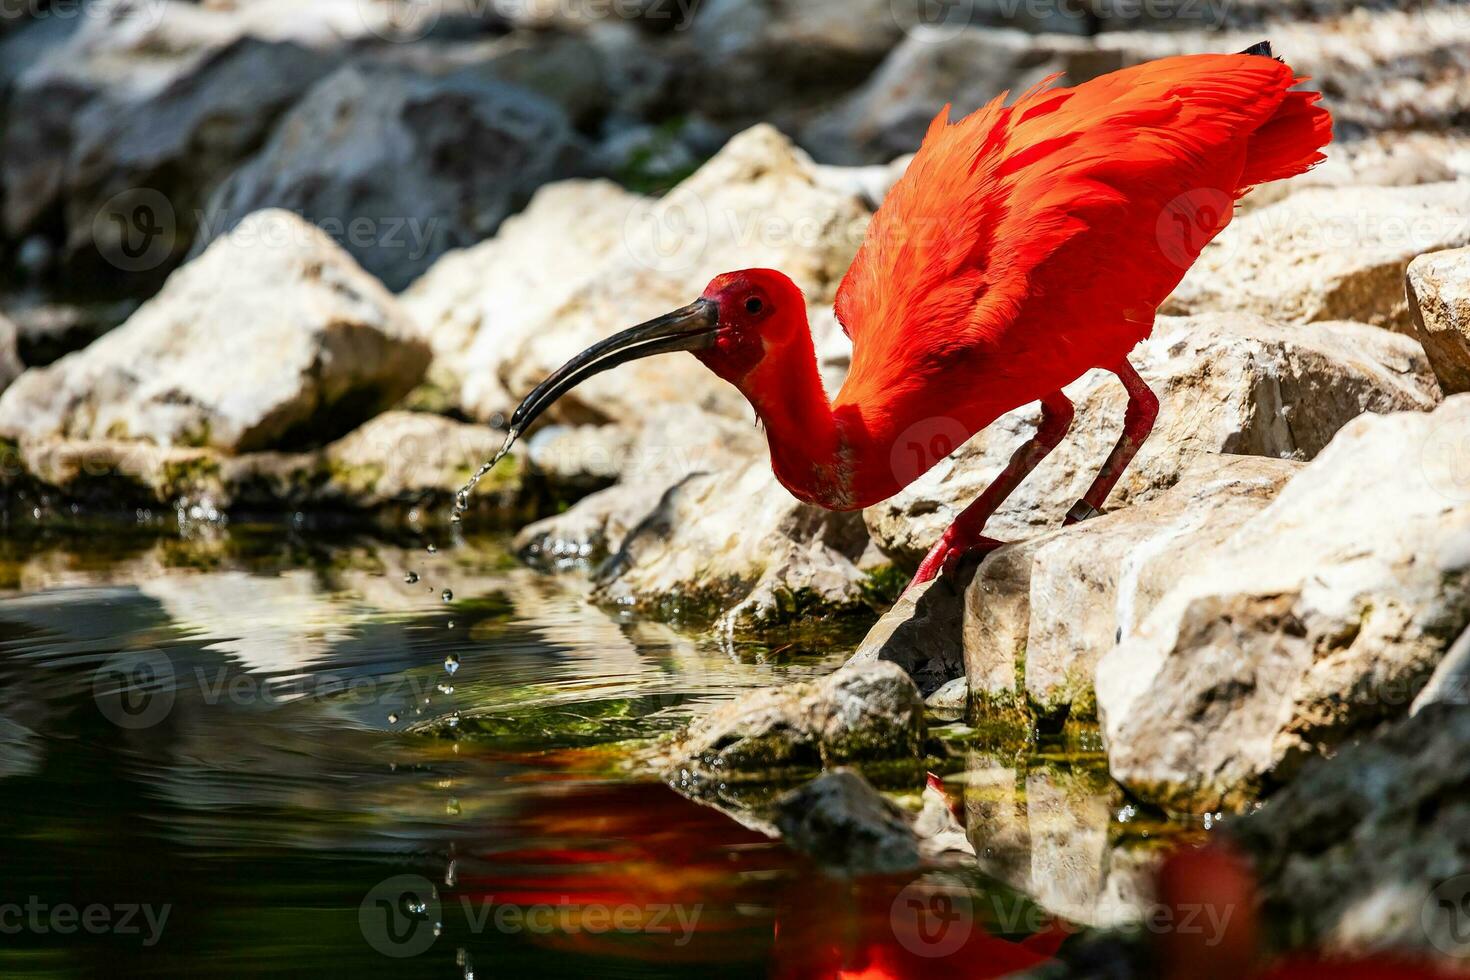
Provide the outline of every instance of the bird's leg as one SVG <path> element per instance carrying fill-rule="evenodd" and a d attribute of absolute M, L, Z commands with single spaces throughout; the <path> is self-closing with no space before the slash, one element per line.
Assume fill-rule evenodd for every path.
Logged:
<path fill-rule="evenodd" d="M 1125 359 L 1115 371 L 1128 392 L 1129 400 L 1125 415 L 1123 433 L 1085 496 L 1074 505 L 1064 523 L 1070 525 L 1096 517 L 1122 475 L 1152 431 L 1159 412 L 1159 399 Z"/>
<path fill-rule="evenodd" d="M 1072 402 L 1059 391 L 1041 399 L 1042 418 L 1034 437 L 1017 450 L 1005 468 L 978 498 L 957 517 L 921 564 L 909 588 L 931 580 L 943 570 L 951 569 L 964 554 L 992 550 L 1002 544 L 982 534 L 985 525 L 994 513 L 1024 479 L 1064 438 L 1072 423 L 1074 412 Z"/>

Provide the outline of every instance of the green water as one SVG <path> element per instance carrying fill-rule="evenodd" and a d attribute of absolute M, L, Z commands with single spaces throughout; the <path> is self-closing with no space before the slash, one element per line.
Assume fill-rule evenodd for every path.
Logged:
<path fill-rule="evenodd" d="M 65 530 L 6 527 L 0 556 L 0 977 L 229 976 L 475 977 L 820 975 L 834 965 L 875 964 L 895 948 L 893 897 L 912 880 L 839 880 L 718 811 L 692 803 L 626 763 L 637 747 L 740 691 L 823 674 L 845 659 L 846 640 L 726 644 L 592 607 L 574 584 L 521 569 L 498 538 L 372 537 L 286 526 L 180 528 L 152 523 Z M 1092 883 L 1053 881 L 1038 849 L 1064 849 L 1084 831 L 1084 867 L 1133 830 L 1118 824 L 1098 756 L 1085 748 L 1052 760 L 1037 746 L 987 745 L 959 729 L 937 736 L 931 766 L 946 774 L 989 872 L 963 875 L 978 927 L 953 961 L 1009 967 L 1028 934 L 1048 925 L 1011 887 L 1085 899 Z"/>

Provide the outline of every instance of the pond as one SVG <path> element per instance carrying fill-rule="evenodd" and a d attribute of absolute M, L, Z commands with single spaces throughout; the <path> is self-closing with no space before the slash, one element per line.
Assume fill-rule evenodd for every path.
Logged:
<path fill-rule="evenodd" d="M 941 948 L 905 932 L 903 904 L 916 876 L 854 880 L 830 874 L 727 814 L 686 800 L 630 761 L 640 748 L 739 691 L 822 675 L 851 652 L 851 635 L 758 644 L 715 639 L 589 605 L 576 577 L 549 578 L 519 566 L 500 537 L 369 534 L 288 524 L 178 525 L 142 515 L 137 523 L 7 527 L 0 555 L 0 977 L 181 976 L 632 976 L 903 975 L 925 965 L 936 975 L 993 976 L 1037 961 L 1065 935 L 1065 921 L 1102 921 L 1141 900 L 1137 887 L 1158 832 L 1114 798 L 1094 739 L 1074 732 L 1057 742 L 986 737 L 963 726 L 937 727 L 933 759 L 979 854 L 979 868 L 939 882 L 968 913 L 963 933 Z"/>

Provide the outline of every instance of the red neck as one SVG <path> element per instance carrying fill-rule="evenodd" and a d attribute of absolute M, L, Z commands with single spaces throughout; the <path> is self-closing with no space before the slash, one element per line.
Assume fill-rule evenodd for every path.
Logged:
<path fill-rule="evenodd" d="M 783 485 L 799 499 L 833 509 L 846 509 L 851 477 L 844 450 L 847 443 L 834 416 L 821 379 L 809 331 L 802 330 L 781 347 L 770 349 L 760 363 L 739 385 L 765 425 L 774 471 Z"/>

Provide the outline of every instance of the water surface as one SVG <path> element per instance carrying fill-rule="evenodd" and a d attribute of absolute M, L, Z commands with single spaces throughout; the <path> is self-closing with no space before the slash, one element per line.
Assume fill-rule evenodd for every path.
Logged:
<path fill-rule="evenodd" d="M 1049 760 L 1038 748 L 998 748 L 952 732 L 937 753 L 988 872 L 945 877 L 942 888 L 961 888 L 974 924 L 952 955 L 915 945 L 893 908 L 914 876 L 854 881 L 828 876 L 776 842 L 717 811 L 688 801 L 627 762 L 635 749 L 739 691 L 825 674 L 848 655 L 848 636 L 762 644 L 719 641 L 590 606 L 576 584 L 519 568 L 500 539 L 403 534 L 394 539 L 288 526 L 172 527 L 146 522 L 78 528 L 7 527 L 0 558 L 0 977 L 183 976 L 796 976 L 934 966 L 934 975 L 990 975 L 1033 962 L 1060 939 L 1057 921 L 1016 892 L 1021 888 L 1086 921 L 1115 879 L 1118 825 L 1095 752 Z"/>

